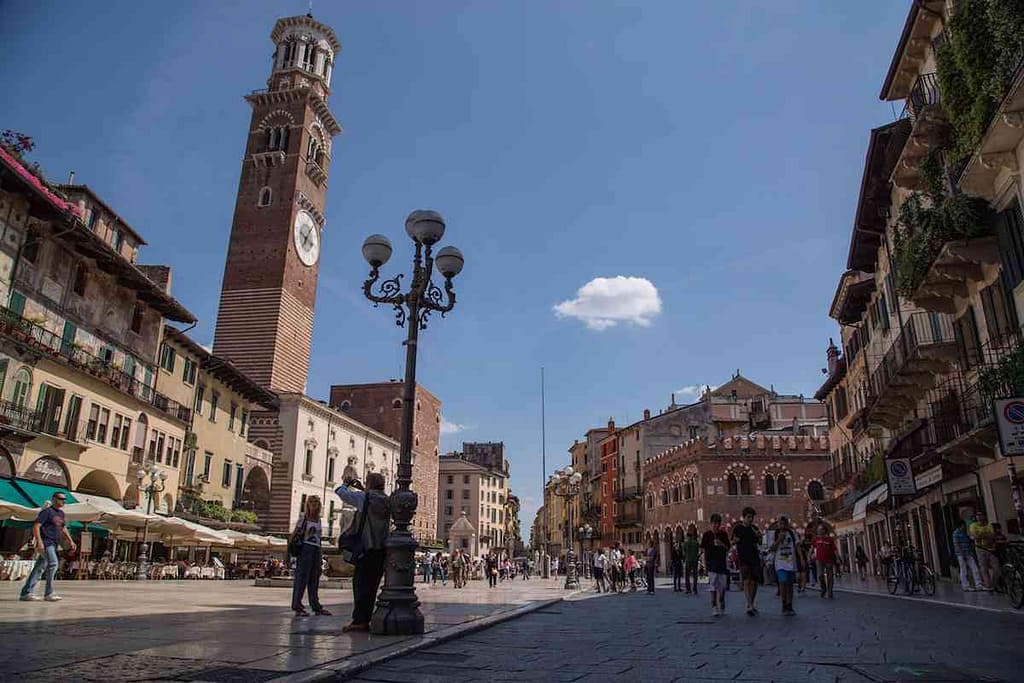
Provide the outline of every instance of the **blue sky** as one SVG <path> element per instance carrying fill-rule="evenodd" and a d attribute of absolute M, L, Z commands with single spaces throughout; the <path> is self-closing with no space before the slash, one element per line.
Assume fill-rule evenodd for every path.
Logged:
<path fill-rule="evenodd" d="M 782 0 L 502 2 L 318 2 L 314 16 L 333 27 L 344 47 L 336 65 L 331 106 L 345 130 L 334 146 L 308 394 L 324 398 L 331 383 L 375 381 L 402 376 L 402 331 L 361 297 L 366 269 L 358 250 L 367 233 L 388 233 L 397 247 L 389 273 L 411 261 L 402 221 L 413 208 L 439 209 L 449 222 L 445 242 L 462 248 L 468 264 L 457 281 L 458 307 L 445 321 L 436 318 L 421 339 L 419 380 L 444 400 L 445 450 L 468 440 L 504 440 L 523 509 L 524 537 L 538 503 L 541 481 L 540 367 L 546 367 L 548 470 L 564 463 L 572 440 L 612 416 L 622 425 L 667 405 L 673 390 L 725 381 L 734 370 L 780 391 L 811 394 L 821 382 L 827 338 L 837 333 L 826 312 L 844 263 L 869 130 L 893 119 L 893 108 L 876 96 L 910 4 L 888 0 L 848 2 Z M 210 343 L 249 117 L 243 94 L 265 85 L 273 49 L 268 36 L 276 18 L 306 12 L 305 0 L 151 3 L 0 0 L 0 76 L 5 88 L 2 127 L 35 136 L 34 158 L 54 180 L 73 170 L 148 239 L 141 261 L 172 265 L 174 294 L 200 317 L 195 339 Z"/>

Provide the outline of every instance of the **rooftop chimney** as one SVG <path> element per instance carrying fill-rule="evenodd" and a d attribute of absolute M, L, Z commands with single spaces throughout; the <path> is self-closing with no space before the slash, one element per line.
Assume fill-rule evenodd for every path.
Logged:
<path fill-rule="evenodd" d="M 835 374 L 838 365 L 839 355 L 839 351 L 830 337 L 829 341 L 829 345 L 827 349 L 827 361 L 828 373 L 831 375 Z"/>
<path fill-rule="evenodd" d="M 69 173 L 68 181 L 67 185 L 73 185 L 74 183 L 75 175 L 75 171 L 71 170 Z"/>
<path fill-rule="evenodd" d="M 614 431 L 615 429 L 615 425 L 614 420 L 611 416 L 608 421 L 608 430 L 610 431 Z"/>
<path fill-rule="evenodd" d="M 651 416 L 650 410 L 648 409 L 643 410 L 644 420 L 649 420 Z"/>

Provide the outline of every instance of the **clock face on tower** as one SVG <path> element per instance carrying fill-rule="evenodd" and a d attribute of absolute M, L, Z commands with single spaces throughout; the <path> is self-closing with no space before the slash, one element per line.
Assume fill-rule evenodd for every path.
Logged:
<path fill-rule="evenodd" d="M 294 226 L 294 243 L 299 260 L 306 266 L 313 266 L 318 260 L 320 248 L 319 233 L 315 222 L 310 214 L 305 211 L 299 211 L 296 216 Z"/>

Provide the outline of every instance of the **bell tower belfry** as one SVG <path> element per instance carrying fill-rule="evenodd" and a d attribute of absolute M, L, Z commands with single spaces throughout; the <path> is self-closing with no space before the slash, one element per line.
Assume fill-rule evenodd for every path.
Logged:
<path fill-rule="evenodd" d="M 333 66 L 341 47 L 332 29 L 307 15 L 278 19 L 270 36 L 276 47 L 266 88 L 245 96 L 252 109 L 222 284 L 213 350 L 264 386 L 277 391 L 304 392 L 307 379 L 327 183 L 332 155 L 332 138 L 342 130 L 328 106 Z"/>

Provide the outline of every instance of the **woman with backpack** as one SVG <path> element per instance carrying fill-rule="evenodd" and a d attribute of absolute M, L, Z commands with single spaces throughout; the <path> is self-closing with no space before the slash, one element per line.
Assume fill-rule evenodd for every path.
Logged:
<path fill-rule="evenodd" d="M 320 498 L 314 495 L 307 499 L 304 513 L 294 529 L 288 551 L 296 557 L 296 569 L 293 583 L 292 608 L 296 617 L 310 616 L 303 604 L 303 595 L 308 592 L 309 603 L 315 614 L 327 616 L 332 614 L 320 604 L 318 592 L 322 563 L 321 541 L 322 531 L 321 517 L 322 505 Z"/>

